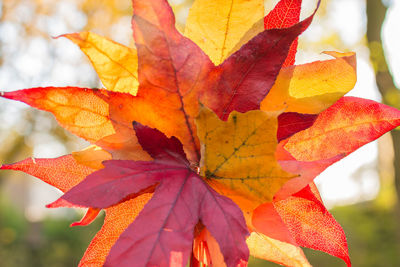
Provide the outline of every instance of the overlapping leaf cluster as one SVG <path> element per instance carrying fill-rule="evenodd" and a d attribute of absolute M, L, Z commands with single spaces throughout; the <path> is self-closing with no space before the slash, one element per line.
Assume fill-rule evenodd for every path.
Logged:
<path fill-rule="evenodd" d="M 299 247 L 313 248 L 341 258 L 350 266 L 346 240 L 343 230 L 323 205 L 313 179 L 330 165 L 400 124 L 400 111 L 369 100 L 343 96 L 354 87 L 356 80 L 356 65 L 354 53 L 325 52 L 334 59 L 301 65 L 294 65 L 298 36 L 311 24 L 314 14 L 299 23 L 301 0 L 281 0 L 265 18 L 263 0 L 196 0 L 191 8 L 184 35 L 176 29 L 174 15 L 166 0 L 132 0 L 134 12 L 132 22 L 136 49 L 126 47 L 90 32 L 62 35 L 78 45 L 94 65 L 105 89 L 66 87 L 33 88 L 1 94 L 6 98 L 22 101 L 34 107 L 51 112 L 63 127 L 92 143 L 92 147 L 55 159 L 29 159 L 0 168 L 24 171 L 41 179 L 67 193 L 48 207 L 87 207 L 88 211 L 84 218 L 73 225 L 87 225 L 104 209 L 106 213 L 104 225 L 91 242 L 79 266 L 185 266 L 190 258 L 192 267 L 200 263 L 215 266 L 244 266 L 250 255 L 290 266 L 310 266 Z"/>

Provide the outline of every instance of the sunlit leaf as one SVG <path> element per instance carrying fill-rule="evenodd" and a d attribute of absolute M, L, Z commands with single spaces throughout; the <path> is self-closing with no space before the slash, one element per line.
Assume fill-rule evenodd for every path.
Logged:
<path fill-rule="evenodd" d="M 300 267 L 311 267 L 310 263 L 307 260 L 303 252 L 299 247 L 283 242 L 270 238 L 260 233 L 253 232 L 247 240 L 251 255 L 261 259 L 263 259 L 287 266 Z"/>
<path fill-rule="evenodd" d="M 93 65 L 103 84 L 107 90 L 116 92 L 129 93 L 135 96 L 139 85 L 138 80 L 137 68 L 138 66 L 136 50 L 130 48 L 112 41 L 106 38 L 91 32 L 82 32 L 80 33 L 75 33 L 62 35 L 78 45 L 82 51 L 86 54 Z"/>
<path fill-rule="evenodd" d="M 183 151 L 182 145 L 175 137 L 169 138 L 157 130 L 134 123 L 138 139 L 143 148 L 153 157 L 155 161 L 104 161 L 105 168 L 94 173 L 69 191 L 57 201 L 50 205 L 51 207 L 66 206 L 66 202 L 85 207 L 108 208 L 125 200 L 146 193 L 149 187 L 156 185 L 152 198 L 138 216 L 122 235 L 110 252 L 105 265 L 116 266 L 129 266 L 133 260 L 140 265 L 167 265 L 173 258 L 175 252 L 182 261 L 180 265 L 185 265 L 192 250 L 192 244 L 194 229 L 199 220 L 207 227 L 219 242 L 224 259 L 228 266 L 234 266 L 242 260 L 248 261 L 248 250 L 244 240 L 248 234 L 244 219 L 239 208 L 229 199 L 218 194 L 210 187 L 191 169 Z M 215 217 L 220 218 L 216 222 Z"/>
<path fill-rule="evenodd" d="M 253 214 L 253 223 L 257 230 L 265 234 L 276 238 L 281 241 L 288 241 L 297 245 L 323 251 L 344 260 L 348 266 L 351 266 L 345 234 L 341 227 L 316 196 L 314 196 L 310 188 L 307 187 L 300 192 L 286 199 L 264 204 L 257 208 Z M 272 231 L 279 228 L 279 232 Z"/>
<path fill-rule="evenodd" d="M 236 267 L 246 267 L 250 251 L 253 256 L 289 266 L 310 266 L 299 246 L 320 250 L 341 258 L 350 266 L 346 240 L 342 229 L 325 207 L 313 180 L 328 167 L 363 145 L 374 140 L 386 132 L 400 125 L 400 111 L 373 101 L 343 96 L 354 87 L 356 80 L 356 62 L 354 53 L 325 52 L 335 59 L 294 66 L 298 36 L 310 25 L 315 12 L 299 23 L 302 0 L 280 0 L 272 11 L 264 18 L 263 0 L 220 0 L 212 1 L 196 0 L 189 14 L 185 37 L 175 28 L 175 17 L 167 0 L 133 0 L 132 26 L 135 50 L 90 32 L 62 35 L 78 45 L 93 64 L 106 89 L 63 87 L 34 88 L 10 92 L 0 92 L 2 97 L 21 101 L 53 114 L 61 126 L 93 144 L 86 149 L 55 159 L 29 159 L 0 167 L 4 170 L 19 170 L 31 174 L 66 193 L 47 207 L 89 207 L 82 220 L 71 225 L 88 225 L 104 208 L 106 215 L 103 227 L 97 234 L 80 262 L 80 266 L 185 266 L 191 258 L 191 266 L 202 265 Z"/>
<path fill-rule="evenodd" d="M 264 0 L 258 0 L 251 1 L 245 0 L 217 0 L 213 1 L 205 0 L 195 0 L 190 10 L 188 19 L 186 23 L 185 35 L 196 43 L 210 58 L 215 65 L 219 65 L 231 54 L 233 49 L 245 34 L 254 24 L 262 19 L 264 15 Z M 262 25 L 260 25 L 260 33 L 262 30 Z"/>
<path fill-rule="evenodd" d="M 72 155 L 67 155 L 58 158 L 52 159 L 28 158 L 22 161 L 12 164 L 0 166 L 2 170 L 14 170 L 21 171 L 36 177 L 64 192 L 68 190 L 83 180 L 86 176 L 95 171 L 94 169 L 81 165 L 74 159 Z"/>
<path fill-rule="evenodd" d="M 124 109 L 124 102 L 131 103 L 130 99 L 131 95 L 127 94 L 115 93 L 103 90 L 73 87 L 50 87 L 42 88 L 41 87 L 3 93 L 2 97 L 22 101 L 36 108 L 53 113 L 60 125 L 80 137 L 103 148 L 113 154 L 114 159 L 122 158 L 148 160 L 150 158 L 147 153 L 143 151 L 138 143 L 131 124 L 132 120 L 123 116 L 119 116 L 120 112 Z"/>
<path fill-rule="evenodd" d="M 104 266 L 106 258 L 109 253 L 111 248 L 115 243 L 119 237 L 125 230 L 135 219 L 140 212 L 151 197 L 151 194 L 144 194 L 138 197 L 109 208 L 105 210 L 106 214 L 102 228 L 97 233 L 94 237 L 82 258 L 79 264 L 79 267 L 83 267 Z"/>
<path fill-rule="evenodd" d="M 302 33 L 310 24 L 315 13 L 313 13 L 310 17 L 288 28 L 266 30 L 258 34 L 234 53 L 221 64 L 212 70 L 208 77 L 208 86 L 203 89 L 201 99 L 202 103 L 213 110 L 221 119 L 226 120 L 232 111 L 246 112 L 246 111 L 259 109 L 261 102 L 269 92 L 275 81 L 288 54 L 291 45 L 294 39 Z"/>
<path fill-rule="evenodd" d="M 233 112 L 230 116 L 227 122 L 221 121 L 214 113 L 204 108 L 197 119 L 198 135 L 203 145 L 202 150 L 201 174 L 205 176 L 207 181 L 211 184 L 215 183 L 219 183 L 255 201 L 263 202 L 272 200 L 273 196 L 285 182 L 291 178 L 295 177 L 295 175 L 284 172 L 279 165 L 275 158 L 277 122 L 276 114 L 271 114 L 261 111 L 251 111 L 244 114 Z"/>
<path fill-rule="evenodd" d="M 299 22 L 302 0 L 280 0 L 274 8 L 264 19 L 264 25 L 265 29 L 282 28 L 289 27 Z M 284 61 L 283 67 L 289 66 L 294 64 L 297 50 L 298 41 L 297 37 L 293 42 L 289 50 L 289 52 L 285 62 Z"/>
<path fill-rule="evenodd" d="M 296 160 L 303 161 L 314 161 L 334 157 L 340 154 L 348 154 L 360 147 L 376 139 L 386 132 L 391 130 L 400 124 L 400 111 L 394 108 L 369 100 L 352 97 L 344 97 L 318 116 L 313 126 L 292 136 L 284 147 Z"/>
<path fill-rule="evenodd" d="M 302 113 L 317 114 L 324 110 L 334 103 L 353 88 L 356 82 L 356 62 L 354 53 L 346 53 L 324 52 L 328 54 L 336 57 L 336 59 L 322 61 L 318 61 L 311 63 L 283 68 L 279 74 L 275 83 L 266 97 L 261 104 L 261 109 L 270 111 L 279 110 L 283 110 L 286 112 L 295 112 Z"/>
<path fill-rule="evenodd" d="M 190 40 L 180 34 L 175 27 L 175 19 L 171 8 L 165 0 L 143 1 L 133 1 L 134 14 L 132 23 L 139 62 L 139 80 L 140 84 L 137 96 L 132 104 L 130 112 L 134 118 L 130 121 L 137 121 L 141 123 L 158 129 L 169 136 L 176 136 L 183 144 L 189 160 L 196 162 L 200 158 L 198 141 L 194 124 L 194 119 L 198 112 L 198 93 L 205 81 L 207 72 L 212 68 L 213 64 L 199 47 Z"/>

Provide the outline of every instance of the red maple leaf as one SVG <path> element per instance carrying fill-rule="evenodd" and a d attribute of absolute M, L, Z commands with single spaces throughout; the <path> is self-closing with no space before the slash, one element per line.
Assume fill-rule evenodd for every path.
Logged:
<path fill-rule="evenodd" d="M 155 186 L 153 197 L 146 205 L 134 222 L 128 227 L 114 246 L 105 262 L 105 266 L 131 266 L 133 262 L 139 266 L 151 265 L 168 266 L 175 256 L 181 261 L 178 265 L 186 265 L 188 259 L 191 252 L 195 226 L 201 222 L 219 242 L 223 255 L 228 266 L 235 266 L 242 260 L 248 260 L 248 249 L 245 242 L 248 232 L 243 216 L 239 208 L 228 198 L 218 194 L 194 171 L 190 168 L 190 164 L 185 155 L 181 143 L 174 137 L 169 139 L 163 134 L 157 130 L 135 123 L 134 127 L 139 141 L 143 148 L 153 157 L 155 161 L 117 161 L 113 160 L 104 162 L 105 168 L 90 175 L 82 182 L 67 192 L 61 199 L 50 206 L 56 207 L 66 201 L 77 205 L 102 209 L 117 204 L 130 196 L 143 193 Z"/>

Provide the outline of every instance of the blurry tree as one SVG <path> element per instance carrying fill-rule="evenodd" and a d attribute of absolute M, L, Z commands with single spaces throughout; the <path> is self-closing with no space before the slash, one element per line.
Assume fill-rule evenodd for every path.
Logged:
<path fill-rule="evenodd" d="M 389 8 L 380 0 L 366 0 L 367 4 L 367 32 L 366 34 L 370 51 L 370 59 L 375 71 L 377 87 L 382 96 L 383 102 L 400 109 L 400 88 L 397 88 L 394 82 L 394 78 L 389 67 L 382 39 L 382 30 L 387 12 Z M 394 172 L 394 184 L 397 194 L 397 200 L 394 207 L 394 220 L 398 222 L 400 221 L 400 131 L 398 130 L 391 131 L 392 145 L 394 152 L 393 162 Z M 397 237 L 396 243 L 400 243 L 400 228 L 398 227 L 394 229 Z M 397 248 L 397 253 L 400 254 L 400 248 Z"/>
<path fill-rule="evenodd" d="M 394 80 L 387 62 L 384 47 L 382 40 L 382 30 L 385 17 L 387 13 L 388 7 L 383 4 L 381 0 L 367 0 L 367 34 L 368 46 L 370 50 L 370 59 L 375 71 L 376 77 L 376 84 L 383 98 L 383 102 L 400 109 L 400 93 L 399 88 L 396 87 Z M 400 196 L 400 132 L 396 130 L 391 132 L 394 150 L 394 159 L 393 163 L 395 168 L 395 176 L 397 195 Z"/>

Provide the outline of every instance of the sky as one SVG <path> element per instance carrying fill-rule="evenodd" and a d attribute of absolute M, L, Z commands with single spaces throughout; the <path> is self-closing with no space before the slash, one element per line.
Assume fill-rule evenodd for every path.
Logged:
<path fill-rule="evenodd" d="M 25 45 L 20 35 L 22 29 L 6 21 L 0 24 L 0 37 L 3 44 L 1 49 L 3 63 L 0 68 L 0 88 L 7 91 L 38 86 L 64 86 L 69 85 L 86 86 L 98 83 L 96 75 L 80 50 L 68 41 L 63 39 L 52 40 L 41 37 L 35 38 Z M 358 82 L 350 95 L 376 100 L 380 100 L 374 81 L 374 73 L 369 62 L 369 55 L 363 40 L 366 26 L 365 9 L 365 0 L 332 0 L 328 7 L 327 19 L 323 21 L 316 19 L 308 31 L 301 36 L 308 42 L 316 42 L 331 31 L 336 31 L 345 47 L 357 52 L 358 68 Z M 374 142 L 363 147 L 340 162 L 330 167 L 316 179 L 324 200 L 329 207 L 357 202 L 374 198 L 380 189 L 377 168 L 378 143 Z M 49 36 L 56 36 L 64 33 L 78 31 L 87 23 L 84 14 L 76 8 L 72 1 L 62 0 L 53 15 L 36 22 Z M 400 54 L 397 49 L 400 45 L 400 35 L 398 29 L 400 22 L 400 1 L 392 1 L 384 27 L 383 34 L 387 57 L 397 83 L 400 87 Z M 33 157 L 56 157 L 70 152 L 48 133 L 52 123 L 43 116 L 40 128 L 26 140 L 34 147 Z M 27 218 L 34 221 L 41 219 L 47 212 L 43 205 L 53 201 L 61 194 L 38 180 L 31 179 L 30 201 L 26 211 Z M 18 103 L 0 100 L 3 110 L 0 116 L 0 133 L 5 133 L 12 127 L 21 132 L 27 131 L 20 123 L 23 119 L 26 105 Z M 299 50 L 295 64 L 305 63 L 328 58 L 320 53 L 326 50 L 341 50 L 331 45 L 326 45 L 323 50 L 307 49 Z M 130 30 L 129 17 L 123 17 L 114 28 L 111 38 L 128 45 Z M 21 19 L 29 20 L 33 15 L 29 6 L 22 6 L 19 15 Z M 303 18 L 311 13 L 315 0 L 304 0 Z M 85 143 L 73 144 L 78 148 L 83 148 Z M 8 53 L 16 56 L 12 58 L 7 58 Z M 362 179 L 355 178 L 355 174 L 362 177 Z M 50 214 L 57 214 L 51 209 Z"/>

